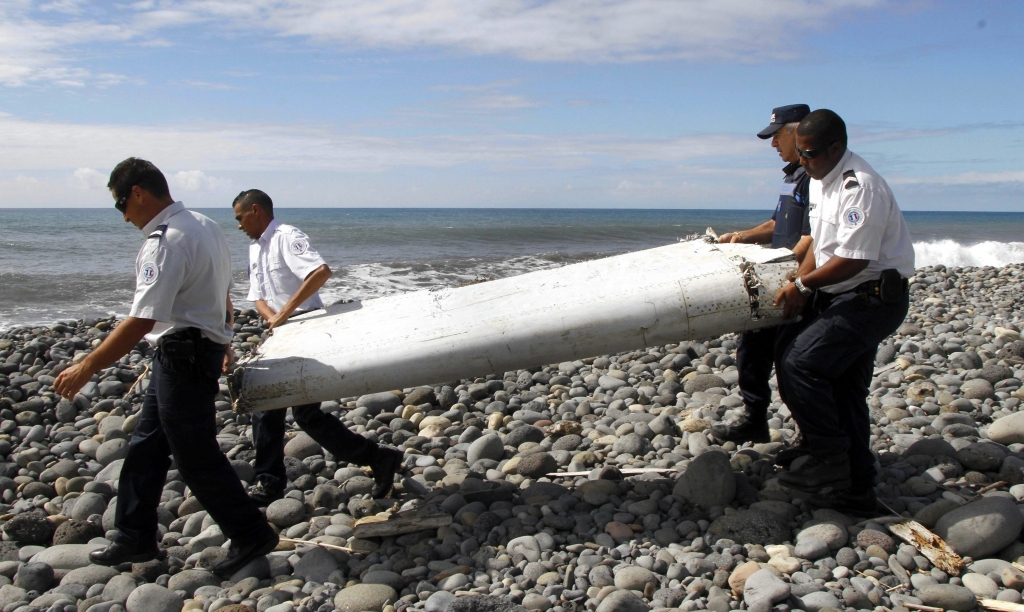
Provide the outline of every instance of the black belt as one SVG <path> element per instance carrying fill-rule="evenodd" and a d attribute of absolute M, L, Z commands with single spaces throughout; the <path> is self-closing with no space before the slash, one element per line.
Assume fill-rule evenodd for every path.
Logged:
<path fill-rule="evenodd" d="M 814 307 L 820 311 L 826 308 L 839 296 L 848 293 L 852 293 L 879 298 L 888 303 L 894 303 L 909 291 L 909 283 L 907 279 L 900 277 L 898 271 L 891 269 L 882 272 L 880 277 L 866 281 L 847 291 L 836 294 L 833 294 L 819 290 L 815 292 Z"/>
<path fill-rule="evenodd" d="M 223 346 L 203 336 L 201 331 L 193 326 L 162 336 L 157 343 L 157 347 L 163 354 L 172 359 L 194 359 L 198 347 L 203 346 Z"/>

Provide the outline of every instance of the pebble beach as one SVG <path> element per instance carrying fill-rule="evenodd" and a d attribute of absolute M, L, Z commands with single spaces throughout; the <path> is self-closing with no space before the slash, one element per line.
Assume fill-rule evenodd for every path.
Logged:
<path fill-rule="evenodd" d="M 286 446 L 289 491 L 264 511 L 283 539 L 277 550 L 223 582 L 206 569 L 226 554 L 229 543 L 172 468 L 164 488 L 158 519 L 164 559 L 112 568 L 89 564 L 88 551 L 104 546 L 113 526 L 119 470 L 136 422 L 150 349 L 143 343 L 68 401 L 51 388 L 57 374 L 95 348 L 117 322 L 112 319 L 84 319 L 0 331 L 0 612 L 334 612 L 425 610 L 431 612 L 746 610 L 761 612 L 857 610 L 908 612 L 914 605 L 961 611 L 976 609 L 983 598 L 1021 604 L 1024 510 L 1024 345 L 1020 304 L 1024 291 L 1024 264 L 1000 267 L 923 267 L 911 281 L 911 310 L 902 327 L 879 348 L 870 396 L 873 447 L 880 466 L 876 494 L 889 510 L 867 520 L 809 506 L 806 493 L 782 487 L 772 458 L 798 438 L 796 426 L 776 392 L 769 416 L 772 442 L 752 445 L 718 444 L 709 426 L 742 413 L 735 365 L 736 335 L 686 342 L 416 388 L 323 402 L 321 409 L 336 414 L 353 431 L 405 451 L 407 469 L 390 500 L 371 499 L 372 478 L 362 468 L 341 463 L 292 425 Z M 242 482 L 253 480 L 249 416 L 232 413 L 223 379 L 217 409 L 218 439 Z M 942 538 L 965 562 L 959 575 L 935 567 L 922 550 L 889 531 L 897 517 L 912 518 Z M 234 348 L 241 355 L 268 335 L 254 310 L 236 316 Z M 375 536 L 373 528 L 396 516 L 423 529 Z"/>

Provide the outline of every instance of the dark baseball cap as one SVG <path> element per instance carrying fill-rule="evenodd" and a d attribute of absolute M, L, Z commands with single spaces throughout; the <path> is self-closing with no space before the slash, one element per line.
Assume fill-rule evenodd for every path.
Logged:
<path fill-rule="evenodd" d="M 797 104 L 774 108 L 772 112 L 770 123 L 767 127 L 756 135 L 762 139 L 768 139 L 783 126 L 789 123 L 798 122 L 807 116 L 810 112 L 809 106 L 804 104 Z"/>

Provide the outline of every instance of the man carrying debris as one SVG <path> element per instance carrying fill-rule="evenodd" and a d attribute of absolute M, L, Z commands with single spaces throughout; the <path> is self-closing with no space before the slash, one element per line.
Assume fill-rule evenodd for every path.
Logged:
<path fill-rule="evenodd" d="M 331 270 L 310 243 L 308 237 L 298 229 L 275 220 L 272 199 L 261 190 L 252 189 L 240 193 L 232 203 L 239 229 L 252 239 L 249 252 L 250 299 L 271 330 L 283 324 L 292 316 L 324 308 L 318 291 L 331 276 Z M 373 497 L 386 497 L 392 492 L 394 476 L 402 467 L 403 454 L 398 450 L 382 446 L 350 431 L 335 417 L 321 411 L 319 403 L 291 407 L 295 422 L 318 443 L 338 459 L 354 464 L 371 466 L 375 482 Z M 250 498 L 260 506 L 265 506 L 282 497 L 288 481 L 284 461 L 284 439 L 287 408 L 252 414 L 253 439 L 256 451 L 255 482 L 249 491 Z"/>
<path fill-rule="evenodd" d="M 787 248 L 793 250 L 798 261 L 803 261 L 811 242 L 807 203 L 809 177 L 802 167 L 795 147 L 796 129 L 799 123 L 810 111 L 808 105 L 796 104 L 773 109 L 770 124 L 757 135 L 762 139 L 771 138 L 771 144 L 787 164 L 783 169 L 785 176 L 775 210 L 771 219 L 751 229 L 727 233 L 719 237 L 719 242 L 762 244 L 770 244 L 772 248 Z M 767 409 L 771 402 L 770 379 L 774 361 L 777 328 L 771 327 L 743 333 L 737 350 L 737 365 L 740 391 L 747 413 L 745 418 L 733 424 L 718 423 L 712 424 L 712 434 L 723 441 L 746 442 L 768 442 L 770 438 L 767 422 Z"/>
<path fill-rule="evenodd" d="M 817 110 L 805 117 L 797 129 L 796 144 L 802 165 L 812 179 L 809 190 L 811 227 L 816 270 L 804 271 L 780 291 L 776 304 L 784 303 L 786 317 L 805 312 L 805 303 L 811 298 L 811 315 L 802 322 L 786 326 L 781 338 L 780 379 L 786 386 L 785 400 L 803 435 L 806 457 L 795 460 L 780 477 L 782 484 L 817 494 L 809 500 L 814 505 L 859 513 L 873 513 L 876 503 L 874 489 L 875 459 L 870 447 L 870 423 L 867 399 L 878 344 L 900 326 L 909 308 L 908 278 L 914 274 L 915 255 L 908 227 L 887 183 L 867 162 L 847 149 L 846 125 L 840 117 L 831 110 Z"/>

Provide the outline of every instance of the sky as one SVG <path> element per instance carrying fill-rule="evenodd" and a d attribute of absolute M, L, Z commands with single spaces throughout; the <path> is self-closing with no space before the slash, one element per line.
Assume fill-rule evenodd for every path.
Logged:
<path fill-rule="evenodd" d="M 242 189 L 263 188 L 280 207 L 368 207 L 773 208 L 784 165 L 772 148 L 754 135 L 767 125 L 773 107 L 796 103 L 835 110 L 848 123 L 850 146 L 886 178 L 904 210 L 1024 210 L 1024 4 L 1018 1 L 746 0 L 146 0 L 137 2 L 0 0 L 0 207 L 109 207 L 113 201 L 105 187 L 112 166 L 129 155 L 150 159 L 167 174 L 174 197 L 193 207 L 223 207 Z"/>

